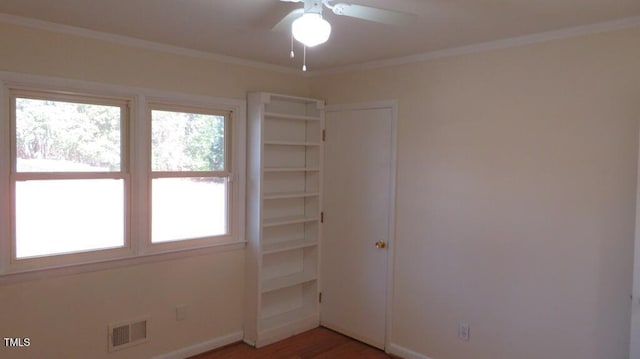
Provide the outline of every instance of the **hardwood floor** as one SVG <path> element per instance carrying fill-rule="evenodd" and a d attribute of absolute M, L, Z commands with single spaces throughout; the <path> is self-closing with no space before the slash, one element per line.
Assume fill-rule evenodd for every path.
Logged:
<path fill-rule="evenodd" d="M 192 357 L 191 359 L 257 359 L 261 358 L 278 359 L 344 359 L 351 358 L 380 359 L 397 358 L 387 354 L 380 350 L 325 328 L 320 327 L 259 349 L 254 348 L 244 343 L 237 343 Z"/>

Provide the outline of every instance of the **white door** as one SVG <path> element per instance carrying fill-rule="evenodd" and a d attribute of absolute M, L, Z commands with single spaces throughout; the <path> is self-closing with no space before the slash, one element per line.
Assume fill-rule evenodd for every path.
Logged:
<path fill-rule="evenodd" d="M 639 151 L 639 163 L 637 178 L 636 208 L 635 241 L 633 285 L 631 299 L 632 299 L 631 312 L 631 327 L 630 350 L 630 359 L 640 359 L 640 148 Z"/>
<path fill-rule="evenodd" d="M 631 335 L 630 359 L 640 359 L 640 239 L 636 235 L 636 243 L 634 273 L 634 285 L 632 301 Z"/>
<path fill-rule="evenodd" d="M 394 183 L 395 172 L 394 159 L 394 113 L 391 107 L 382 108 L 327 111 L 325 118 L 326 137 L 324 158 L 323 205 L 324 218 L 322 239 L 321 270 L 321 324 L 332 329 L 379 348 L 384 348 L 386 333 L 389 261 L 393 223 Z"/>

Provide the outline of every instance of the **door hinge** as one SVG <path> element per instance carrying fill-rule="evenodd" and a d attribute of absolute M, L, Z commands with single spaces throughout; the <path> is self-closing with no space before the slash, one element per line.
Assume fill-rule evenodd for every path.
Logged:
<path fill-rule="evenodd" d="M 322 131 L 322 140 L 323 142 L 326 141 L 326 131 L 324 128 Z"/>
<path fill-rule="evenodd" d="M 322 292 L 319 292 L 318 299 L 319 303 L 322 303 Z"/>
<path fill-rule="evenodd" d="M 324 223 L 324 212 L 321 212 L 320 219 L 321 223 Z"/>

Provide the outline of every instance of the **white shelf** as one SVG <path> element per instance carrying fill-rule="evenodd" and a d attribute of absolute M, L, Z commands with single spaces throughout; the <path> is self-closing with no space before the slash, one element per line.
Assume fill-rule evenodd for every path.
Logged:
<path fill-rule="evenodd" d="M 283 167 L 273 167 L 269 168 L 264 168 L 264 172 L 317 172 L 321 170 L 319 168 L 295 167 L 287 168 Z"/>
<path fill-rule="evenodd" d="M 284 225 L 311 222 L 318 221 L 319 217 L 292 216 L 293 217 L 284 217 L 280 218 L 264 219 L 263 223 L 263 227 L 270 227 Z"/>
<path fill-rule="evenodd" d="M 252 93 L 248 95 L 247 162 L 249 182 L 258 185 L 247 187 L 247 269 L 244 331 L 246 340 L 262 345 L 282 339 L 301 329 L 310 329 L 319 324 L 318 285 L 320 242 L 322 236 L 320 223 L 321 205 L 323 150 L 322 134 L 324 123 L 324 100 L 266 93 Z"/>
<path fill-rule="evenodd" d="M 272 292 L 273 291 L 302 284 L 313 281 L 317 280 L 317 274 L 310 272 L 301 272 L 296 274 L 287 276 L 264 280 L 262 286 L 262 293 Z"/>
<path fill-rule="evenodd" d="M 265 112 L 264 115 L 265 117 L 270 118 L 285 119 L 290 120 L 311 121 L 321 121 L 321 117 L 317 117 L 302 115 L 294 115 L 281 113 L 271 112 Z"/>
<path fill-rule="evenodd" d="M 292 250 L 316 246 L 318 245 L 318 240 L 300 239 L 296 240 L 291 240 L 279 242 L 263 245 L 262 251 L 263 255 L 267 255 Z"/>
<path fill-rule="evenodd" d="M 289 141 L 265 141 L 263 142 L 265 145 L 282 146 L 308 146 L 310 147 L 315 146 L 319 146 L 322 144 L 319 142 L 309 142 Z"/>
<path fill-rule="evenodd" d="M 319 196 L 319 192 L 279 192 L 275 193 L 263 194 L 263 199 L 266 200 L 282 199 L 299 198 L 314 197 Z"/>

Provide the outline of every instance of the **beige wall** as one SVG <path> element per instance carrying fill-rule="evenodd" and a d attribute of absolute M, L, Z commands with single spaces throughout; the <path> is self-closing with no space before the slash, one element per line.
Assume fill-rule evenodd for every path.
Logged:
<path fill-rule="evenodd" d="M 30 281 L 19 284 L 0 284 L 0 336 L 29 336 L 32 344 L 28 349 L 7 349 L 0 343 L 0 357 L 23 358 L 146 358 L 183 348 L 242 330 L 242 308 L 244 284 L 244 254 L 243 249 L 182 259 L 152 263 L 104 271 Z M 55 33 L 0 24 L 0 70 L 196 94 L 231 98 L 244 99 L 248 91 L 262 90 L 301 95 L 308 94 L 308 81 L 301 77 L 147 50 Z M 107 355 L 107 325 L 112 322 L 133 319 L 148 315 L 151 342 Z M 188 319 L 180 322 L 175 321 L 175 307 L 180 304 L 188 305 Z"/>
<path fill-rule="evenodd" d="M 30 337 L 31 345 L 27 348 L 6 348 L 0 344 L 0 358 L 148 358 L 241 331 L 244 256 L 242 250 L 177 260 L 33 281 L 0 287 L 0 302 L 2 306 L 2 319 L 0 323 L 0 331 L 3 336 Z M 147 317 L 150 342 L 108 354 L 107 349 L 107 324 Z M 179 322 L 175 320 L 175 305 L 187 305 L 187 319 Z"/>
<path fill-rule="evenodd" d="M 329 104 L 395 99 L 399 102 L 396 255 L 392 342 L 435 359 L 599 359 L 628 358 L 637 157 L 640 104 L 640 30 L 634 29 L 455 57 L 416 64 L 321 77 L 312 82 L 312 95 L 326 98 Z M 471 341 L 467 343 L 456 340 L 458 321 L 468 321 L 471 327 Z"/>

